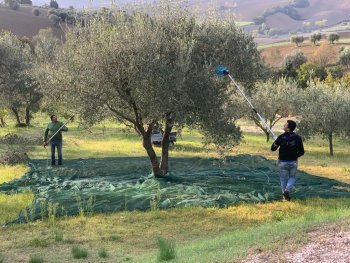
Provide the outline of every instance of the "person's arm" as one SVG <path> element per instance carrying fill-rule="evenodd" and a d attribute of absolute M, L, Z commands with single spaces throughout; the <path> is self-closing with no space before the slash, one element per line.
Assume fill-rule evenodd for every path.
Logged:
<path fill-rule="evenodd" d="M 298 150 L 297 155 L 298 158 L 304 155 L 305 152 L 304 149 L 303 143 L 301 138 L 299 138 Z"/>
<path fill-rule="evenodd" d="M 279 136 L 274 142 L 271 147 L 271 151 L 276 151 L 280 145 L 281 137 Z"/>
<path fill-rule="evenodd" d="M 61 130 L 62 131 L 66 132 L 67 130 L 68 132 L 68 128 L 65 126 L 63 126 Z M 60 127 L 65 124 L 61 122 L 60 125 Z"/>
<path fill-rule="evenodd" d="M 44 141 L 46 144 L 48 137 L 49 129 L 48 125 L 46 129 L 45 128 L 44 137 Z"/>

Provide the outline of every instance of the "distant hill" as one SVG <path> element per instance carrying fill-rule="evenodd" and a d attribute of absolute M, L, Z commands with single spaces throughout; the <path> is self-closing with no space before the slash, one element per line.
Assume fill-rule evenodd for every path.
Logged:
<path fill-rule="evenodd" d="M 324 21 L 326 26 L 331 26 L 340 22 L 350 19 L 350 0 L 213 0 L 189 0 L 185 1 L 177 0 L 179 2 L 200 14 L 205 14 L 208 9 L 215 8 L 223 14 L 229 13 L 235 17 L 237 21 L 252 21 L 256 18 L 272 11 L 280 10 L 282 8 L 296 2 L 305 2 L 308 4 L 303 8 L 293 8 L 293 12 L 294 17 L 282 12 L 274 12 L 266 17 L 264 24 L 268 30 L 273 29 L 269 33 L 275 32 L 287 34 L 291 32 L 315 30 L 320 28 L 315 26 L 316 21 Z M 45 13 L 37 18 L 31 13 L 32 7 L 22 7 L 17 11 L 13 11 L 8 9 L 0 8 L 0 30 L 9 30 L 19 35 L 34 36 L 41 28 L 52 27 L 57 36 L 62 36 L 60 29 L 51 26 L 50 22 Z M 68 7 L 72 5 L 76 8 L 111 6 L 111 2 L 119 5 L 128 4 L 136 2 L 150 3 L 158 0 L 73 0 L 56 0 L 61 7 Z M 40 6 L 49 3 L 49 0 L 32 0 L 34 5 Z M 258 30 L 260 26 L 250 26 L 250 30 Z M 305 22 L 309 24 L 309 28 L 306 30 Z M 294 19 L 296 15 L 300 19 Z"/>
<path fill-rule="evenodd" d="M 32 12 L 32 7 L 22 7 L 18 10 L 15 11 L 7 8 L 0 8 L 0 31 L 6 30 L 11 32 L 17 35 L 22 37 L 24 36 L 31 37 L 37 34 L 40 29 L 51 28 L 53 29 L 55 35 L 60 38 L 64 35 L 60 28 L 53 26 L 47 16 L 46 10 L 42 10 L 40 16 L 34 16 Z"/>

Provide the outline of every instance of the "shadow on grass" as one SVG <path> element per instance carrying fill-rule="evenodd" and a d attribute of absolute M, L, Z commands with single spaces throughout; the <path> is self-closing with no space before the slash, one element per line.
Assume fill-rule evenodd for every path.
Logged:
<path fill-rule="evenodd" d="M 36 160 L 29 164 L 31 170 L 19 179 L 0 185 L 0 191 L 5 193 L 22 192 L 31 190 L 35 196 L 32 206 L 22 212 L 14 222 L 23 222 L 49 216 L 73 215 L 83 213 L 106 212 L 158 209 L 164 209 L 174 207 L 188 207 L 192 206 L 213 207 L 225 207 L 236 204 L 266 202 L 280 199 L 281 193 L 276 163 L 261 156 L 251 155 L 238 155 L 225 158 L 225 162 L 219 159 L 207 158 L 172 158 L 170 162 L 171 172 L 165 178 L 154 178 L 150 173 L 150 164 L 147 158 L 137 157 L 102 158 L 66 160 L 63 166 L 59 167 L 47 166 L 47 160 Z M 293 197 L 299 199 L 314 197 L 331 198 L 350 197 L 349 189 L 350 185 L 334 180 L 316 176 L 303 172 L 299 172 Z"/>

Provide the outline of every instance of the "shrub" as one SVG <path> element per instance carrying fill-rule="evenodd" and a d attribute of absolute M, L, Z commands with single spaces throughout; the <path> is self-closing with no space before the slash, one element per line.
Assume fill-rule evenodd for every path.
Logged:
<path fill-rule="evenodd" d="M 108 256 L 108 255 L 107 251 L 103 248 L 101 249 L 100 249 L 98 253 L 99 257 L 103 258 L 107 258 Z"/>
<path fill-rule="evenodd" d="M 39 9 L 35 8 L 32 10 L 32 11 L 35 16 L 39 16 L 40 14 L 40 13 Z"/>
<path fill-rule="evenodd" d="M 49 17 L 50 20 L 53 25 L 56 26 L 61 22 L 61 18 L 58 16 L 54 14 L 51 14 Z"/>
<path fill-rule="evenodd" d="M 168 261 L 173 259 L 176 257 L 176 253 L 174 244 L 162 238 L 158 238 L 159 251 L 158 260 L 159 261 Z"/>
<path fill-rule="evenodd" d="M 71 251 L 74 258 L 77 259 L 86 258 L 88 254 L 86 249 L 77 247 L 78 246 L 74 246 Z"/>
<path fill-rule="evenodd" d="M 40 256 L 31 256 L 29 262 L 30 263 L 43 263 L 44 261 L 44 259 Z"/>

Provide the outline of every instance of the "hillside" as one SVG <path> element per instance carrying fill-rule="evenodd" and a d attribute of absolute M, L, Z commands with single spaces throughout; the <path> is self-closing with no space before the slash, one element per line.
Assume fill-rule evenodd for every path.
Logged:
<path fill-rule="evenodd" d="M 62 30 L 58 28 L 51 25 L 50 21 L 47 16 L 44 12 L 39 16 L 37 17 L 32 14 L 32 7 L 22 7 L 16 11 L 5 8 L 0 8 L 0 31 L 7 30 L 5 31 L 10 31 L 15 34 L 19 36 L 24 36 L 31 37 L 37 34 L 40 29 L 49 28 L 53 29 L 54 33 L 57 37 L 61 38 L 63 34 Z"/>

